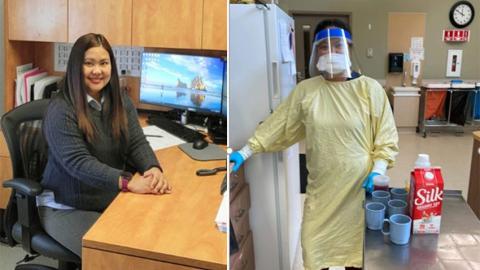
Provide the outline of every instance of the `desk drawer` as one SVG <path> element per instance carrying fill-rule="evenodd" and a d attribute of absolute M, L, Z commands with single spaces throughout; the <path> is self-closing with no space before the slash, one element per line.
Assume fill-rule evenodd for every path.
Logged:
<path fill-rule="evenodd" d="M 230 186 L 230 201 L 231 201 L 237 196 L 245 182 L 244 173 L 244 167 L 242 166 L 237 172 L 233 173 L 230 174 L 229 182 Z"/>
<path fill-rule="evenodd" d="M 82 270 L 96 270 L 100 269 L 105 270 L 131 269 L 154 270 L 168 269 L 169 270 L 200 270 L 200 268 L 191 267 L 182 265 L 148 259 L 131 255 L 127 255 L 90 248 L 82 247 Z"/>
<path fill-rule="evenodd" d="M 242 218 L 244 215 L 248 215 L 248 210 L 250 207 L 249 184 L 244 184 L 241 189 L 241 190 L 237 196 L 231 201 L 230 206 L 230 218 L 233 224 L 234 223 L 239 223 Z"/>
<path fill-rule="evenodd" d="M 250 231 L 246 240 L 245 244 L 239 252 L 233 255 L 232 254 L 232 258 L 230 266 L 230 270 L 254 270 L 255 268 L 254 256 L 253 241 L 251 232 Z"/>

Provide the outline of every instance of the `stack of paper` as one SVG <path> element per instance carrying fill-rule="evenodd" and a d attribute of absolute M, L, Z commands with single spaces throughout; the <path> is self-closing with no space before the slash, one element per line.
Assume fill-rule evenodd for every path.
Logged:
<path fill-rule="evenodd" d="M 222 201 L 218 210 L 215 220 L 216 225 L 219 231 L 226 233 L 228 229 L 228 209 L 229 205 L 228 201 L 228 197 L 225 192 L 222 199 Z"/>
<path fill-rule="evenodd" d="M 143 131 L 145 135 L 147 140 L 154 151 L 165 148 L 185 143 L 185 141 L 155 126 L 151 125 L 153 126 L 148 126 L 143 128 Z"/>
<path fill-rule="evenodd" d="M 50 96 L 51 93 L 46 93 L 47 88 L 48 88 L 52 85 L 56 86 L 59 81 L 61 81 L 62 77 L 58 76 L 48 76 L 39 80 L 34 83 L 34 87 L 32 100 L 36 100 L 44 98 Z M 58 87 L 54 87 L 55 89 L 53 90 L 57 90 Z"/>
<path fill-rule="evenodd" d="M 53 90 L 57 90 L 56 82 L 61 81 L 62 77 L 56 76 L 48 76 L 47 72 L 37 67 L 33 68 L 33 66 L 31 63 L 23 65 L 16 67 L 16 75 L 17 75 L 15 80 L 16 84 L 15 95 L 15 107 L 31 101 L 44 98 L 44 90 L 52 85 L 53 85 Z"/>
<path fill-rule="evenodd" d="M 16 78 L 15 83 L 16 81 L 15 100 L 15 107 L 20 105 L 26 103 L 26 92 L 24 83 L 24 79 L 26 74 L 38 71 L 38 68 L 33 68 L 33 64 L 29 63 L 29 64 L 18 66 L 16 68 Z"/>

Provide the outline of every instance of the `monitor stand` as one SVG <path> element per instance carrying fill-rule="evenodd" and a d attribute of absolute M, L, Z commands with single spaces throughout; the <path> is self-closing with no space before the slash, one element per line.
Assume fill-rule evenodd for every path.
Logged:
<path fill-rule="evenodd" d="M 188 122 L 188 114 L 189 114 L 188 110 L 186 110 L 181 113 L 180 122 L 182 125 L 186 125 Z"/>

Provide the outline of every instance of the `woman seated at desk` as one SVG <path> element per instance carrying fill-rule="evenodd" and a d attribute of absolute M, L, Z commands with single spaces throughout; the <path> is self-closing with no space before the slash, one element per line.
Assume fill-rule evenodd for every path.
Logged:
<path fill-rule="evenodd" d="M 81 37 L 75 42 L 70 55 L 63 87 L 60 92 L 50 103 L 43 122 L 43 132 L 48 144 L 48 160 L 41 183 L 44 189 L 43 193 L 37 197 L 41 222 L 47 233 L 64 246 L 81 257 L 81 241 L 83 236 L 99 217 L 101 213 L 112 201 L 120 190 L 141 193 L 163 194 L 171 192 L 171 187 L 163 175 L 161 168 L 140 127 L 135 107 L 127 95 L 120 90 L 117 70 L 113 52 L 104 35 L 90 33 Z M 129 168 L 140 173 L 133 175 L 129 172 Z"/>

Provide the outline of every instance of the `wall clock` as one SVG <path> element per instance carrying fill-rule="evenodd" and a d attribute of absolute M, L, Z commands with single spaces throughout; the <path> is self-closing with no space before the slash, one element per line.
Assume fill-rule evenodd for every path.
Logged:
<path fill-rule="evenodd" d="M 451 21 L 452 25 L 458 28 L 462 28 L 466 27 L 473 21 L 474 17 L 475 14 L 473 5 L 470 2 L 466 1 L 458 1 L 451 7 L 449 15 L 450 23 Z"/>

